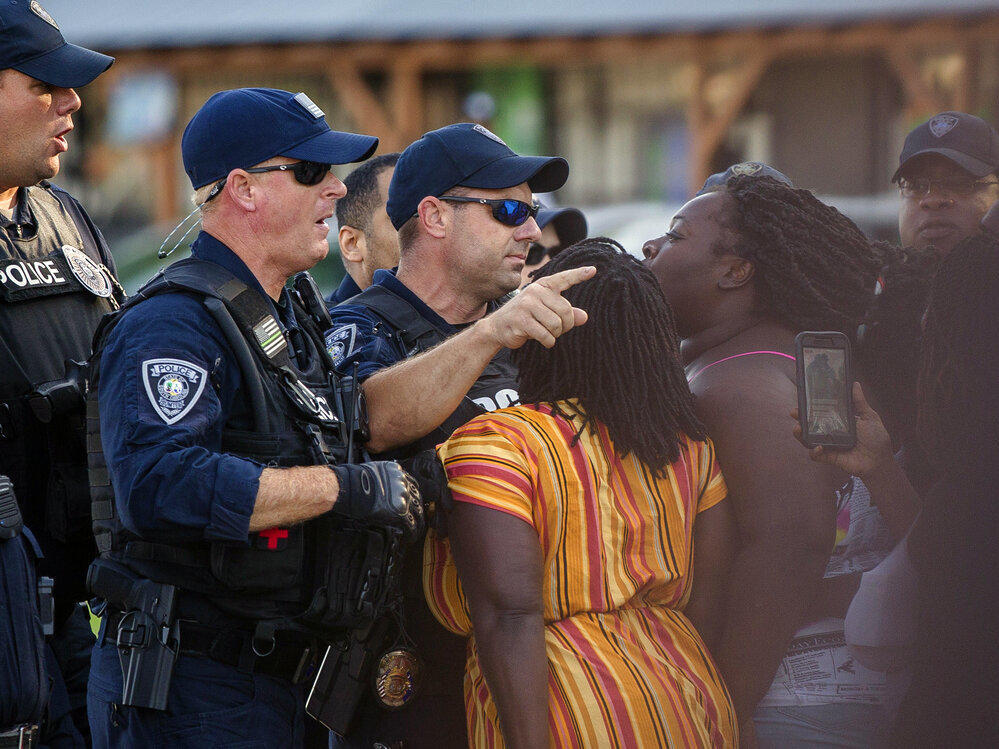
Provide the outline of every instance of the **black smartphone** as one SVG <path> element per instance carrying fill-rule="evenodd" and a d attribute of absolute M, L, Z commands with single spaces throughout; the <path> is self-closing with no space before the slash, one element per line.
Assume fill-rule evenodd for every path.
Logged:
<path fill-rule="evenodd" d="M 799 421 L 802 429 L 804 443 L 809 447 L 821 446 L 837 449 L 851 449 L 856 443 L 856 433 L 852 395 L 852 372 L 850 340 L 840 332 L 803 331 L 795 337 Z"/>

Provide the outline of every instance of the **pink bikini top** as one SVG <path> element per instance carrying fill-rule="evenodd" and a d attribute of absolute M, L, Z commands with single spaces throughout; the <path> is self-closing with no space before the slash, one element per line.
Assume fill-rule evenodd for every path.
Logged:
<path fill-rule="evenodd" d="M 754 351 L 741 353 L 729 356 L 710 363 L 701 368 L 688 378 L 688 383 L 691 383 L 707 369 L 715 365 L 729 360 L 753 355 L 766 354 L 779 356 L 795 362 L 795 357 L 782 352 L 761 350 L 759 351 Z"/>

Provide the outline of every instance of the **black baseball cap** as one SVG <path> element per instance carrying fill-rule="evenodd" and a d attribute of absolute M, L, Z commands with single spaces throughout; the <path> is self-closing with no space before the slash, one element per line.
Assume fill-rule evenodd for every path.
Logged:
<path fill-rule="evenodd" d="M 521 156 L 512 151 L 502 139 L 481 125 L 460 122 L 427 133 L 406 148 L 398 162 L 390 184 L 387 211 L 397 231 L 416 213 L 420 201 L 427 196 L 439 196 L 456 186 L 489 189 L 502 189 L 526 183 L 533 192 L 549 192 L 560 188 L 566 181 L 569 171 L 568 163 L 560 157 Z"/>
<path fill-rule="evenodd" d="M 983 177 L 999 169 L 999 133 L 984 120 L 976 116 L 962 112 L 948 111 L 936 115 L 914 129 L 906 137 L 900 157 L 899 166 L 892 178 L 892 182 L 897 182 L 906 165 L 918 156 L 934 153 L 945 157 L 976 177 Z"/>
<path fill-rule="evenodd" d="M 553 225 L 563 247 L 567 247 L 586 238 L 588 231 L 588 226 L 585 217 L 581 211 L 572 207 L 550 208 L 542 204 L 536 219 L 540 229 L 544 229 L 549 224 Z"/>
<path fill-rule="evenodd" d="M 248 168 L 274 157 L 280 156 L 328 164 L 343 164 L 365 160 L 377 149 L 378 137 L 331 130 L 323 112 L 306 94 L 266 88 L 243 88 L 219 92 L 210 97 L 189 122 L 182 137 L 182 155 L 185 169 L 195 189 L 225 178 L 233 169 Z"/>
<path fill-rule="evenodd" d="M 50 85 L 63 88 L 75 88 L 85 86 L 110 67 L 114 58 L 83 47 L 67 43 L 54 20 L 37 0 L 0 0 L 0 70 L 10 68 Z"/>
<path fill-rule="evenodd" d="M 729 179 L 736 176 L 748 175 L 758 177 L 769 177 L 789 187 L 793 187 L 791 180 L 780 171 L 764 163 L 751 161 L 734 164 L 724 171 L 710 175 L 694 197 L 698 197 L 726 184 Z"/>

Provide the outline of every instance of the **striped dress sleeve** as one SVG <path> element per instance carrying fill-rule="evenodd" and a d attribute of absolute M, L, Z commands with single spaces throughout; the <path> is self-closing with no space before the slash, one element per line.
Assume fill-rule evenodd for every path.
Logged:
<path fill-rule="evenodd" d="M 698 444 L 700 448 L 699 455 L 699 474 L 698 497 L 695 512 L 699 513 L 714 506 L 727 497 L 727 487 L 716 454 L 713 443 L 709 438 Z"/>

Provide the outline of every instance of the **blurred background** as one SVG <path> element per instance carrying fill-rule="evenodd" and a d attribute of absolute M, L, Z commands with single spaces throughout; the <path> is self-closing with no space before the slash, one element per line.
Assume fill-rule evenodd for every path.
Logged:
<path fill-rule="evenodd" d="M 241 0 L 237 3 L 172 0 L 43 0 L 69 40 L 117 56 L 117 64 L 82 92 L 84 102 L 58 182 L 78 196 L 107 235 L 129 292 L 160 266 L 154 250 L 194 205 L 179 153 L 183 126 L 210 94 L 222 89 L 254 85 L 305 91 L 324 111 L 334 128 L 378 135 L 381 152 L 400 150 L 425 131 L 456 121 L 481 121 L 520 153 L 559 154 L 571 162 L 570 180 L 550 201 L 583 208 L 594 234 L 611 235 L 636 253 L 645 239 L 663 234 L 670 216 L 711 173 L 743 160 L 765 161 L 836 206 L 874 236 L 896 240 L 897 191 L 889 183 L 906 132 L 932 115 L 947 108 L 974 113 L 996 125 L 999 106 L 999 0 L 579 0 L 503 3 L 492 0 L 335 0 Z M 314 272 L 326 292 L 344 273 L 335 251 Z"/>

